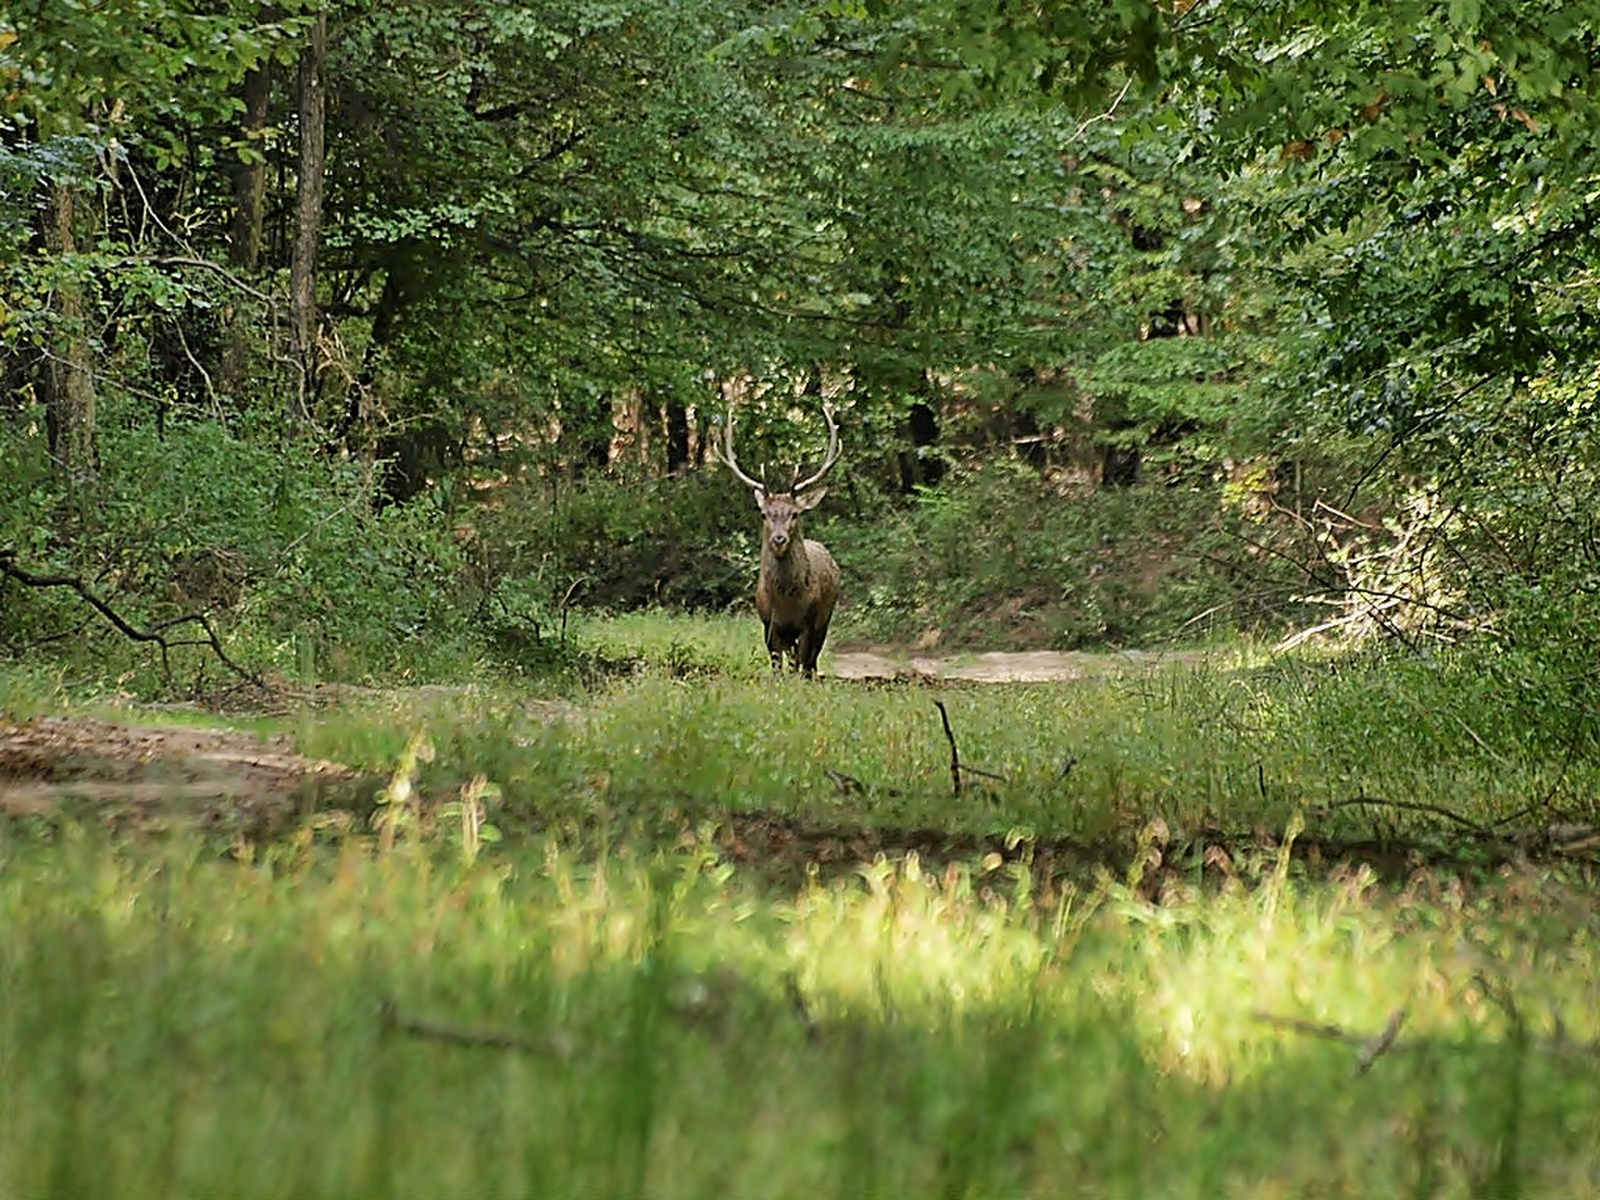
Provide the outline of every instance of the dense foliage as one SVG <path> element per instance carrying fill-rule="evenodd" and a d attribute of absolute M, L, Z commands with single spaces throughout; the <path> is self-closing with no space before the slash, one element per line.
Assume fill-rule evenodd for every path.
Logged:
<path fill-rule="evenodd" d="M 755 410 L 739 425 L 753 463 L 815 455 L 819 403 L 841 410 L 849 471 L 825 510 L 833 539 L 858 551 L 854 619 L 864 635 L 961 626 L 967 642 L 1020 636 L 991 614 L 1054 605 L 1029 642 L 1158 637 L 1211 610 L 1246 628 L 1305 619 L 1295 605 L 1325 605 L 1328 628 L 1425 642 L 1482 638 L 1519 661 L 1540 659 L 1575 697 L 1600 632 L 1600 551 L 1592 527 L 1596 108 L 1595 7 L 1478 0 L 1351 6 L 1116 2 L 1084 9 L 927 0 L 768 6 L 651 0 L 505 6 L 477 0 L 79 7 L 32 1 L 0 18 L 0 459 L 0 555 L 95 582 L 147 621 L 205 603 L 239 641 L 284 664 L 303 636 L 359 648 L 516 644 L 570 603 L 727 605 L 747 585 L 751 514 L 723 474 L 699 480 L 726 406 Z M 1170 582 L 1114 619 L 1086 588 L 1105 511 L 1121 511 L 1110 539 L 1152 531 L 1109 566 L 1124 597 L 1141 577 Z M 18 652 L 60 633 L 71 605 L 8 580 L 0 635 Z"/>

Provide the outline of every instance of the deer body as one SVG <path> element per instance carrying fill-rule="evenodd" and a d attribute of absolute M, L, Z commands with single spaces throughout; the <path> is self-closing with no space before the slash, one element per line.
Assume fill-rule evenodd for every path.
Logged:
<path fill-rule="evenodd" d="M 756 597 L 757 611 L 764 625 L 766 646 L 775 669 L 781 670 L 785 653 L 803 674 L 813 677 L 838 596 L 841 575 L 837 563 L 823 544 L 798 534 L 798 522 L 791 523 L 800 544 L 789 541 L 781 554 L 773 547 L 771 522 L 764 523 L 764 538 Z"/>
<path fill-rule="evenodd" d="M 781 671 L 786 656 L 805 677 L 815 677 L 817 663 L 839 594 L 841 575 L 838 564 L 822 543 L 804 538 L 800 517 L 823 499 L 826 489 L 817 486 L 839 458 L 838 430 L 829 411 L 830 444 L 827 461 L 817 473 L 802 482 L 798 477 L 787 492 L 774 493 L 739 469 L 733 451 L 731 411 L 727 423 L 727 445 L 721 456 L 733 472 L 752 489 L 763 523 L 760 571 L 756 593 L 756 608 L 765 629 L 765 642 L 774 670 Z"/>

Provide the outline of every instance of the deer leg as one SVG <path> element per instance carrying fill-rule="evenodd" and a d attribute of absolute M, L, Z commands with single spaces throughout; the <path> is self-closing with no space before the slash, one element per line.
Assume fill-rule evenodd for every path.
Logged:
<path fill-rule="evenodd" d="M 765 623 L 765 643 L 768 650 L 773 670 L 777 673 L 781 673 L 783 660 L 783 645 L 781 637 L 774 623 L 770 620 Z"/>
<path fill-rule="evenodd" d="M 806 630 L 801 633 L 796 650 L 798 668 L 803 676 L 814 679 L 816 675 L 817 663 L 827 631 L 816 632 Z"/>

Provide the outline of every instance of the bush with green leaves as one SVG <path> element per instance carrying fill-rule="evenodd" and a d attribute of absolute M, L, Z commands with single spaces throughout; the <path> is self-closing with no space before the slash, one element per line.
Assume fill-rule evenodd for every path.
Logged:
<path fill-rule="evenodd" d="M 1017 462 L 1000 461 L 954 472 L 940 488 L 920 490 L 909 509 L 884 508 L 867 522 L 836 520 L 825 525 L 827 540 L 847 572 L 847 626 L 853 635 L 878 640 L 934 636 L 943 644 L 1071 648 L 1195 638 L 1216 632 L 1275 630 L 1293 613 L 1293 570 L 1288 562 L 1262 553 L 1255 542 L 1265 534 L 1225 503 L 1220 488 L 1145 486 L 1129 489 L 1063 489 Z"/>
<path fill-rule="evenodd" d="M 372 474 L 358 465 L 237 436 L 219 422 L 203 421 L 157 430 L 108 424 L 101 431 L 106 456 L 91 510 L 72 520 L 57 519 L 56 494 L 43 472 L 20 471 L 0 484 L 0 508 L 9 514 L 0 536 L 30 571 L 78 577 L 135 626 L 148 627 L 187 613 L 207 613 L 236 658 L 258 668 L 302 669 L 341 674 L 414 668 L 449 674 L 452 662 L 475 655 L 472 599 L 463 546 L 440 505 L 427 500 L 375 512 Z M 25 589 L 10 583 L 0 632 L 19 650 L 81 625 L 83 652 L 100 663 L 149 664 L 146 648 L 129 645 L 68 592 Z"/>
<path fill-rule="evenodd" d="M 541 483 L 511 491 L 497 507 L 483 511 L 477 521 L 484 572 L 493 583 L 506 578 L 539 579 L 552 608 L 564 601 L 592 607 L 629 610 L 666 604 L 687 609 L 720 609 L 738 601 L 754 585 L 758 523 L 744 491 L 719 472 L 706 471 L 679 477 L 629 479 L 597 478 L 569 487 Z"/>
<path fill-rule="evenodd" d="M 1197 637 L 1212 633 L 1279 628 L 1293 610 L 1294 568 L 1253 543 L 1267 535 L 1228 503 L 1222 489 L 1207 486 L 1065 491 L 1021 463 L 1003 460 L 956 470 L 938 487 L 920 489 L 908 503 L 877 491 L 865 480 L 845 479 L 807 519 L 807 535 L 826 542 L 845 570 L 845 587 L 834 638 L 897 642 L 938 632 L 943 645 L 1067 648 Z M 487 586 L 502 591 L 514 580 L 533 581 L 547 611 L 563 601 L 622 612 L 663 606 L 714 611 L 747 605 L 757 572 L 759 524 L 743 490 L 709 469 L 682 478 L 589 481 L 567 492 L 523 490 L 478 522 Z"/>

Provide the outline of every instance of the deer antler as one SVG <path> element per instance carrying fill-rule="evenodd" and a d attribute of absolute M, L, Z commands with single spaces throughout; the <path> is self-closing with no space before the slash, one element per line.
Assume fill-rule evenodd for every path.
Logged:
<path fill-rule="evenodd" d="M 734 412 L 730 405 L 725 422 L 725 446 L 720 447 L 713 443 L 713 453 L 735 474 L 738 479 L 753 490 L 765 492 L 766 488 L 765 482 L 754 479 L 741 469 L 736 460 L 734 449 Z"/>
<path fill-rule="evenodd" d="M 829 428 L 830 438 L 824 463 L 818 471 L 804 480 L 800 479 L 797 466 L 789 490 L 790 496 L 798 495 L 818 485 L 840 459 L 842 450 L 839 431 L 830 406 L 824 405 L 824 414 Z M 768 488 L 764 472 L 761 480 L 754 479 L 737 464 L 734 448 L 734 412 L 730 406 L 725 423 L 725 436 L 723 445 L 713 444 L 713 452 L 747 487 L 765 492 Z"/>
<path fill-rule="evenodd" d="M 804 480 L 798 479 L 798 467 L 795 480 L 791 488 L 791 495 L 798 495 L 820 483 L 841 457 L 841 447 L 839 431 L 833 416 L 831 406 L 824 404 L 823 409 L 830 433 L 829 445 L 824 463 L 818 471 Z"/>

